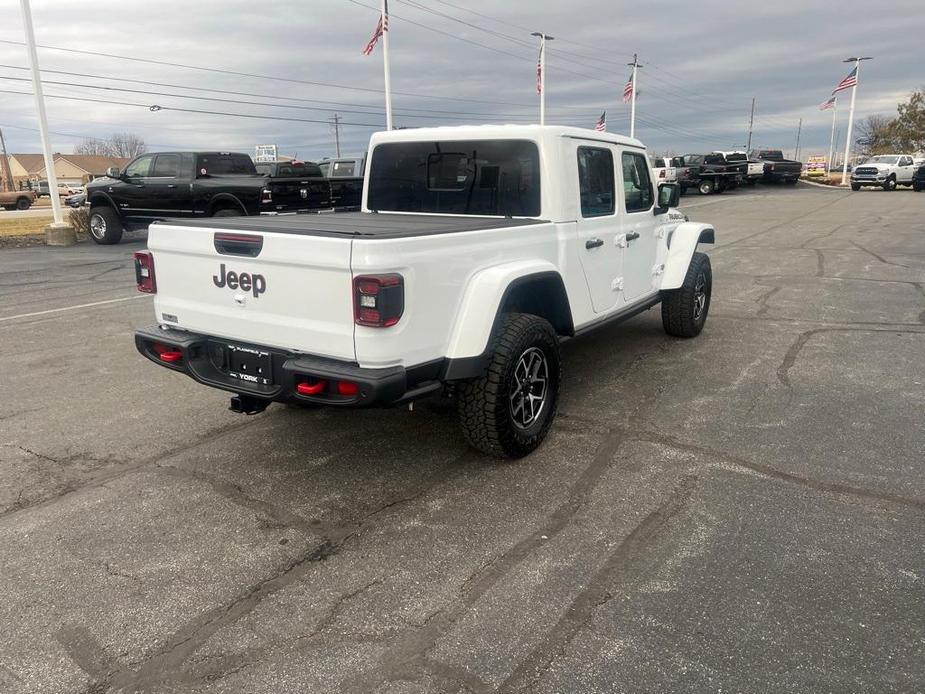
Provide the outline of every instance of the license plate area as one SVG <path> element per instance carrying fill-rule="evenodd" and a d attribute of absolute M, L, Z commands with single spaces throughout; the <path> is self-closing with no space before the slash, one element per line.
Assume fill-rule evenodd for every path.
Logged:
<path fill-rule="evenodd" d="M 272 354 L 266 350 L 229 343 L 212 343 L 212 350 L 213 364 L 227 376 L 244 382 L 262 385 L 273 385 L 273 367 Z"/>

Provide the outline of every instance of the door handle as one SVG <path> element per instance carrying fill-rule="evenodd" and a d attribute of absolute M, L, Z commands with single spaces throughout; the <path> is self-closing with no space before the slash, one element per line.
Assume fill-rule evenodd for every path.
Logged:
<path fill-rule="evenodd" d="M 634 240 L 639 238 L 640 234 L 636 232 L 631 232 L 626 234 L 626 238 L 627 242 Z"/>
<path fill-rule="evenodd" d="M 167 188 L 174 189 L 177 187 L 176 184 L 169 184 L 168 183 Z"/>
<path fill-rule="evenodd" d="M 586 249 L 591 249 L 603 246 L 604 242 L 602 239 L 596 238 L 587 240 L 585 245 Z"/>

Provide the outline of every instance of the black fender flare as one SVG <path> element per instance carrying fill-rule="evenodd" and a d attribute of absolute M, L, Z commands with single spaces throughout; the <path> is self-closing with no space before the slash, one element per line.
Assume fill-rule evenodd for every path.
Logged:
<path fill-rule="evenodd" d="M 218 193 L 209 200 L 208 209 L 209 216 L 212 216 L 218 208 L 224 209 L 224 203 L 232 203 L 234 206 L 239 208 L 246 216 L 250 214 L 245 206 L 238 197 L 230 193 Z"/>

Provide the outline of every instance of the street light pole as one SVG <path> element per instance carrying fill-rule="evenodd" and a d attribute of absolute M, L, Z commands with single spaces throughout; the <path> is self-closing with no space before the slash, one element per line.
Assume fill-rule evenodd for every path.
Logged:
<path fill-rule="evenodd" d="M 36 104 L 47 178 L 54 217 L 54 221 L 46 230 L 46 245 L 72 245 L 76 243 L 76 236 L 74 230 L 64 222 L 60 199 L 58 193 L 57 181 L 52 150 L 50 144 L 38 58 L 29 0 L 20 0 L 32 76 L 33 88 Z"/>
<path fill-rule="evenodd" d="M 545 46 L 547 40 L 554 40 L 554 37 L 545 34 L 541 32 L 532 32 L 532 36 L 540 38 L 540 49 L 538 61 L 538 74 L 537 87 L 540 97 L 540 125 L 545 125 L 546 87 L 545 88 L 546 70 L 546 59 Z"/>
<path fill-rule="evenodd" d="M 842 178 L 841 185 L 848 185 L 847 168 L 850 160 L 851 142 L 856 96 L 860 72 L 860 62 L 872 59 L 872 57 L 850 57 L 842 62 L 847 63 L 854 62 L 856 71 L 855 76 L 855 83 L 852 88 L 852 92 L 849 110 L 849 117 L 847 129 L 847 134 L 845 154 L 845 160 L 843 166 Z"/>

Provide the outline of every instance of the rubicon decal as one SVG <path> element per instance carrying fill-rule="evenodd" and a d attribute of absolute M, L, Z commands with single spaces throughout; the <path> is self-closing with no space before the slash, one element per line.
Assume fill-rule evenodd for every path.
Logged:
<path fill-rule="evenodd" d="M 256 299 L 266 291 L 266 279 L 263 275 L 244 272 L 239 273 L 230 270 L 226 271 L 226 267 L 224 263 L 220 265 L 220 270 L 218 275 L 213 275 L 213 282 L 216 287 L 223 288 L 227 286 L 230 289 L 235 290 L 239 289 L 246 292 L 251 292 Z"/>

